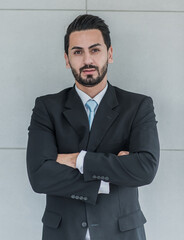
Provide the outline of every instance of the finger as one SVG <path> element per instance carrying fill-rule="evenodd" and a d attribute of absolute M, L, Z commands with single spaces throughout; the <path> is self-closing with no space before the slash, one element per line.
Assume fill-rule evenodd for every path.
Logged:
<path fill-rule="evenodd" d="M 130 153 L 127 151 L 120 151 L 118 154 L 118 156 L 128 155 Z"/>

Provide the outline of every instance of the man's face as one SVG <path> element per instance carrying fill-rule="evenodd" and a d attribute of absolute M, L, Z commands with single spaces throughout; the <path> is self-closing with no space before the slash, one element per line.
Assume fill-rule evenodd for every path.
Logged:
<path fill-rule="evenodd" d="M 96 85 L 102 81 L 107 81 L 107 73 L 108 63 L 112 63 L 112 47 L 110 47 L 108 51 L 103 39 L 103 37 L 100 31 L 96 29 L 91 30 L 77 31 L 70 33 L 68 53 L 68 57 L 65 53 L 66 66 L 71 69 L 76 81 L 80 84 L 87 87 L 91 87 Z"/>

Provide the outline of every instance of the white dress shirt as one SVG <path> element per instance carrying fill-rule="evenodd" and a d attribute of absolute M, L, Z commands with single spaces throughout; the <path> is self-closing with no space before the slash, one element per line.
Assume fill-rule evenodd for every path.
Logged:
<path fill-rule="evenodd" d="M 75 85 L 75 88 L 78 94 L 82 101 L 86 111 L 86 112 L 89 117 L 89 110 L 85 105 L 88 100 L 92 99 L 96 101 L 98 105 L 95 111 L 95 114 L 101 101 L 103 97 L 107 90 L 108 86 L 108 84 L 106 84 L 106 87 L 99 93 L 93 98 L 92 98 L 88 95 L 82 91 Z M 84 159 L 87 152 L 83 150 L 79 153 L 79 154 L 77 158 L 76 164 L 76 168 L 83 174 L 83 169 Z M 98 194 L 102 194 L 101 193 L 105 194 L 109 194 L 109 183 L 102 181 L 101 182 Z M 86 235 L 85 240 L 90 240 L 89 229 L 87 229 L 87 231 Z"/>

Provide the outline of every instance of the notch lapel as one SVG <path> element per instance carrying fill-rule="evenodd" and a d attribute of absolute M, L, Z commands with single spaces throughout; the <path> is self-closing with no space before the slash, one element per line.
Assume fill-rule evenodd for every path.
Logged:
<path fill-rule="evenodd" d="M 89 135 L 89 127 L 88 118 L 82 102 L 75 89 L 75 84 L 68 94 L 68 98 L 67 98 L 65 106 L 66 110 L 63 113 L 65 117 L 72 127 L 76 132 L 79 137 L 79 152 L 80 150 L 84 150 L 88 147 L 87 146 Z M 71 141 L 72 143 L 72 138 Z"/>
<path fill-rule="evenodd" d="M 93 121 L 87 149 L 89 151 L 95 151 L 98 146 L 101 142 L 107 131 L 113 123 L 117 117 L 118 117 L 119 113 L 116 109 L 115 111 L 115 107 L 119 105 L 116 95 L 114 87 L 113 87 L 109 84 L 107 91 L 101 101 L 96 113 Z"/>

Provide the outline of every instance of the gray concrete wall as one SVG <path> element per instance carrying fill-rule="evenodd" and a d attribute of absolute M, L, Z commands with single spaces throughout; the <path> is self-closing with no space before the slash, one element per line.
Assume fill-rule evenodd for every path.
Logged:
<path fill-rule="evenodd" d="M 34 193 L 29 185 L 25 162 L 26 156 L 27 132 L 34 103 L 36 97 L 44 94 L 57 92 L 66 87 L 73 85 L 73 75 L 65 69 L 63 45 L 63 37 L 67 26 L 76 16 L 87 12 L 98 15 L 105 19 L 111 30 L 112 44 L 114 48 L 114 64 L 109 67 L 109 80 L 112 84 L 128 90 L 145 94 L 153 97 L 157 117 L 161 148 L 161 155 L 159 171 L 152 185 L 140 188 L 140 198 L 144 212 L 148 220 L 145 226 L 148 240 L 183 240 L 184 198 L 184 179 L 183 175 L 184 165 L 184 97 L 183 93 L 184 83 L 184 1 L 180 0 L 171 1 L 167 0 L 86 0 L 55 0 L 51 1 L 47 0 L 0 0 L 0 70 L 1 74 L 0 83 L 0 167 L 0 239 L 7 240 L 37 240 L 41 239 L 42 224 L 41 219 L 45 204 L 45 196 Z"/>

